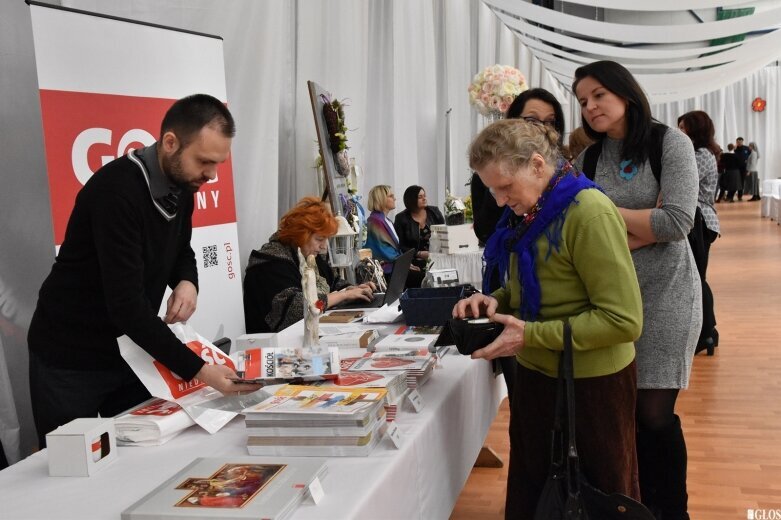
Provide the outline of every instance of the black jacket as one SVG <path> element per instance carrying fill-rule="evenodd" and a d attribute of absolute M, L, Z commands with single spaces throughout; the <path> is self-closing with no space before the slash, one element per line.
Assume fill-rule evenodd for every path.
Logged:
<path fill-rule="evenodd" d="M 484 245 L 495 229 L 497 223 L 504 211 L 504 208 L 500 208 L 491 194 L 488 189 L 482 182 L 477 174 L 473 174 L 471 182 L 471 193 L 473 209 L 473 225 L 474 231 L 479 241 L 480 245 Z"/>
<path fill-rule="evenodd" d="M 244 308 L 246 333 L 278 332 L 304 318 L 304 302 L 298 256 L 296 248 L 279 242 L 275 234 L 259 250 L 252 250 L 244 278 Z M 317 282 L 319 298 L 325 298 L 331 292 L 347 287 L 349 283 L 334 275 L 326 260 L 318 254 L 316 258 L 319 275 Z"/>
<path fill-rule="evenodd" d="M 407 209 L 396 215 L 394 222 L 394 227 L 398 235 L 401 251 L 405 252 L 410 249 L 414 249 L 417 251 L 428 251 L 428 240 L 421 241 L 419 224 L 413 219 L 411 213 Z M 426 206 L 426 222 L 429 226 L 435 224 L 444 224 L 444 218 L 438 208 L 434 206 Z"/>

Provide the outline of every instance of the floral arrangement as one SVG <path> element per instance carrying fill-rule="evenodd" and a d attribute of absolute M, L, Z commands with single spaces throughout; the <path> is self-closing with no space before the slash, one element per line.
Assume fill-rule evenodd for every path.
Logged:
<path fill-rule="evenodd" d="M 466 222 L 473 222 L 473 208 L 472 199 L 471 195 L 467 195 L 463 200 L 465 208 L 464 214 Z"/>
<path fill-rule="evenodd" d="M 347 151 L 348 147 L 346 134 L 348 129 L 345 122 L 344 109 L 345 104 L 338 100 L 332 100 L 325 95 L 321 95 L 323 102 L 323 113 L 329 137 L 329 142 L 330 148 L 334 156 L 338 172 L 343 176 L 348 176 L 350 167 Z"/>
<path fill-rule="evenodd" d="M 486 68 L 475 76 L 471 84 L 468 88 L 470 104 L 474 105 L 482 116 L 492 116 L 504 114 L 517 95 L 528 89 L 524 75 L 516 68 L 504 65 L 493 65 Z"/>
<path fill-rule="evenodd" d="M 445 215 L 445 223 L 448 225 L 459 225 L 465 223 L 465 213 L 466 207 L 463 201 L 459 198 L 451 194 L 449 190 L 446 190 L 446 197 L 444 205 Z"/>

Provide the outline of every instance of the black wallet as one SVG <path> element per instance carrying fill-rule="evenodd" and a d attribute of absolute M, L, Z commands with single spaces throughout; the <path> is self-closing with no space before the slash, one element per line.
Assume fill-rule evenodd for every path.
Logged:
<path fill-rule="evenodd" d="M 489 321 L 487 318 L 468 319 L 457 319 L 453 318 L 447 322 L 446 328 L 450 335 L 459 352 L 464 355 L 471 355 L 473 352 L 486 346 L 492 342 L 500 335 L 503 330 L 503 325 Z"/>

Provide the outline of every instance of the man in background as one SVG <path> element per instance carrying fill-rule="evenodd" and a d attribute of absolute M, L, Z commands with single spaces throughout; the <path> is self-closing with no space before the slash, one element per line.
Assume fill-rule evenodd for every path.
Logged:
<path fill-rule="evenodd" d="M 744 145 L 744 140 L 741 136 L 736 139 L 736 146 L 734 151 L 740 162 L 740 187 L 738 191 L 738 200 L 742 202 L 743 196 L 743 188 L 747 174 L 747 162 L 751 152 L 750 148 Z"/>
<path fill-rule="evenodd" d="M 203 184 L 216 177 L 218 165 L 228 160 L 235 125 L 231 114 L 219 100 L 201 93 L 177 100 L 166 113 L 161 125 L 159 141 L 141 150 L 132 151 L 100 168 L 78 193 L 67 227 L 65 237 L 50 274 L 43 283 L 28 334 L 31 401 L 40 447 L 45 447 L 45 434 L 78 417 L 113 416 L 149 398 L 149 393 L 118 352 L 117 337 L 126 335 L 157 360 L 185 380 L 196 378 L 224 393 L 253 390 L 257 386 L 233 384 L 236 373 L 224 366 L 207 364 L 176 337 L 166 324 L 186 321 L 196 310 L 198 286 L 197 266 L 191 244 L 193 195 Z M 157 316 L 167 286 L 172 289 L 164 319 Z"/>

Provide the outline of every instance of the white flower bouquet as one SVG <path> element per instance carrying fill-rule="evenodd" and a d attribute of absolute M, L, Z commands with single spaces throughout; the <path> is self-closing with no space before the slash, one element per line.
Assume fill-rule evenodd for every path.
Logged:
<path fill-rule="evenodd" d="M 476 107 L 479 113 L 485 116 L 501 115 L 505 113 L 517 95 L 528 89 L 524 75 L 516 68 L 504 65 L 493 65 L 486 68 L 475 76 L 468 89 L 470 103 Z"/>

